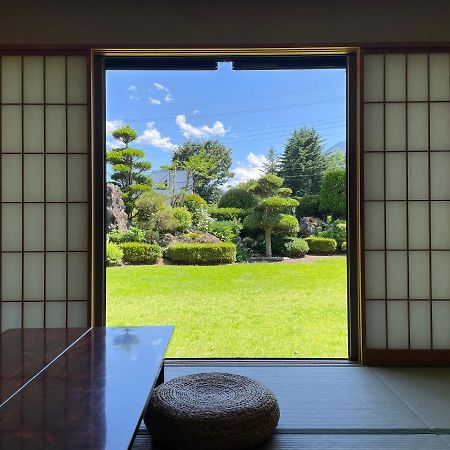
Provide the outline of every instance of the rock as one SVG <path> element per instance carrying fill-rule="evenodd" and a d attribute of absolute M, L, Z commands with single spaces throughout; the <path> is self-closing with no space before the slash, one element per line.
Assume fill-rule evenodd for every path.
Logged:
<path fill-rule="evenodd" d="M 195 239 L 195 242 L 202 243 L 220 243 L 221 241 L 220 239 L 210 233 L 206 232 L 204 233 L 202 233 L 199 237 Z"/>
<path fill-rule="evenodd" d="M 127 231 L 128 220 L 124 205 L 120 188 L 112 183 L 107 183 L 106 188 L 106 223 L 108 232 L 114 230 Z"/>
<path fill-rule="evenodd" d="M 329 228 L 328 224 L 319 218 L 311 217 L 302 217 L 300 220 L 300 235 L 303 237 L 307 237 L 315 235 L 319 232 Z"/>

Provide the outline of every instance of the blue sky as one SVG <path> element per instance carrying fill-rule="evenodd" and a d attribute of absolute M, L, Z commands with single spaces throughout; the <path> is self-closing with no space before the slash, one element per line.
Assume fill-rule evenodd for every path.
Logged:
<path fill-rule="evenodd" d="M 258 176 L 268 149 L 273 146 L 280 154 L 293 129 L 305 126 L 315 126 L 323 136 L 325 149 L 345 140 L 345 71 L 340 69 L 320 70 L 232 71 L 230 63 L 220 63 L 218 71 L 107 71 L 107 146 L 115 145 L 110 131 L 126 124 L 136 129 L 140 136 L 133 146 L 145 150 L 147 160 L 152 162 L 154 171 L 159 169 L 160 165 L 169 162 L 174 149 L 188 139 L 193 140 L 217 139 L 232 150 L 235 178 L 233 184 Z"/>

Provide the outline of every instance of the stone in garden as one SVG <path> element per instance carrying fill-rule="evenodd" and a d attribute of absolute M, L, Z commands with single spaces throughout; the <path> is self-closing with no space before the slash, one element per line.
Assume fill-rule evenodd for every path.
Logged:
<path fill-rule="evenodd" d="M 329 226 L 328 224 L 319 218 L 311 217 L 302 217 L 299 222 L 300 224 L 300 233 L 302 237 L 307 237 L 316 235 L 320 231 L 326 230 Z"/>
<path fill-rule="evenodd" d="M 127 231 L 128 220 L 120 188 L 112 183 L 107 183 L 106 188 L 106 218 L 107 230 L 108 232 L 116 229 L 120 231 Z"/>

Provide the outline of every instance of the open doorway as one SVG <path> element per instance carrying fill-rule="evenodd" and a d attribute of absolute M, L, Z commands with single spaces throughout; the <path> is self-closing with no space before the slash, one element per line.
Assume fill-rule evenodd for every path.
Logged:
<path fill-rule="evenodd" d="M 106 133 L 107 237 L 106 318 L 107 325 L 174 324 L 176 330 L 168 356 L 184 358 L 352 358 L 352 336 L 351 267 L 348 263 L 350 179 L 348 131 L 349 100 L 349 66 L 347 56 L 317 57 L 193 59 L 111 59 L 106 63 Z"/>

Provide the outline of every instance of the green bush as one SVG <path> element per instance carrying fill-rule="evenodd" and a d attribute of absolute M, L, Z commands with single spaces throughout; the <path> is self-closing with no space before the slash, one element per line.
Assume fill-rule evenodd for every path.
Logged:
<path fill-rule="evenodd" d="M 227 242 L 232 242 L 236 239 L 239 234 L 240 230 L 242 229 L 242 225 L 239 221 L 235 220 L 227 221 L 215 221 L 210 223 L 209 232 L 218 238 L 222 241 Z"/>
<path fill-rule="evenodd" d="M 212 207 L 208 209 L 209 214 L 214 218 L 220 221 L 238 220 L 242 220 L 245 216 L 247 212 L 245 209 L 231 207 L 221 208 Z"/>
<path fill-rule="evenodd" d="M 287 240 L 285 247 L 284 254 L 289 257 L 295 258 L 304 257 L 307 252 L 308 254 L 309 248 L 308 243 L 304 240 L 300 238 L 292 237 Z"/>
<path fill-rule="evenodd" d="M 207 206 L 207 202 L 199 195 L 194 193 L 193 194 L 189 194 L 185 195 L 183 201 L 183 205 L 181 206 L 185 206 L 190 212 L 192 212 L 202 206 Z"/>
<path fill-rule="evenodd" d="M 112 242 L 108 242 L 106 248 L 106 263 L 108 267 L 112 266 L 116 266 L 122 263 L 123 256 L 123 252 L 121 248 L 120 248 L 118 244 Z"/>
<path fill-rule="evenodd" d="M 346 220 L 337 220 L 330 223 L 330 227 L 327 229 L 318 233 L 318 236 L 322 237 L 329 238 L 336 240 L 339 249 L 342 249 L 342 244 L 346 241 L 347 237 L 346 226 Z"/>
<path fill-rule="evenodd" d="M 257 199 L 255 195 L 247 190 L 243 188 L 231 188 L 223 194 L 218 203 L 219 208 L 229 208 L 250 209 L 257 205 Z"/>
<path fill-rule="evenodd" d="M 184 231 L 188 229 L 192 224 L 192 215 L 190 211 L 185 207 L 174 207 L 172 210 L 173 215 L 178 222 L 177 229 L 179 231 Z"/>
<path fill-rule="evenodd" d="M 311 236 L 304 239 L 308 244 L 311 253 L 331 253 L 335 252 L 337 247 L 337 243 L 335 239 L 321 237 L 315 236 Z"/>
<path fill-rule="evenodd" d="M 335 218 L 344 218 L 346 213 L 346 198 L 347 194 L 346 189 L 346 171 L 341 169 L 336 169 L 326 172 L 325 174 L 321 188 L 320 195 L 320 211 L 325 214 L 330 214 Z"/>
<path fill-rule="evenodd" d="M 347 252 L 347 243 L 345 240 L 341 245 L 341 251 L 343 252 Z"/>
<path fill-rule="evenodd" d="M 149 244 L 143 243 L 124 243 L 119 245 L 123 253 L 123 260 L 128 263 L 133 264 L 155 264 L 162 255 L 162 251 L 160 246 L 156 245 Z"/>
<path fill-rule="evenodd" d="M 142 242 L 145 238 L 145 233 L 140 229 L 136 227 L 131 227 L 126 231 L 114 230 L 108 233 L 108 241 L 118 244 L 126 242 Z"/>
<path fill-rule="evenodd" d="M 299 205 L 296 209 L 296 215 L 299 220 L 303 217 L 321 217 L 320 208 L 320 200 L 319 196 L 315 195 L 308 195 L 310 196 L 305 196 L 299 199 Z"/>
<path fill-rule="evenodd" d="M 213 264 L 219 264 L 234 263 L 236 260 L 236 245 L 228 242 L 222 243 L 206 244 L 174 243 L 169 245 L 165 252 L 165 257 L 177 263 L 192 265 Z"/>

